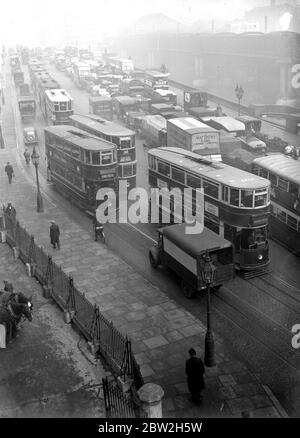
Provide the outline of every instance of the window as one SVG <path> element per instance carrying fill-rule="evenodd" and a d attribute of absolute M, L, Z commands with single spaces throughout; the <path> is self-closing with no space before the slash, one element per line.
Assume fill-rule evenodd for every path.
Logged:
<path fill-rule="evenodd" d="M 254 202 L 254 207 L 259 207 L 267 205 L 267 199 L 268 201 L 267 193 L 261 194 L 259 194 L 255 193 Z"/>
<path fill-rule="evenodd" d="M 277 184 L 277 176 L 270 172 L 269 173 L 269 179 L 271 183 L 271 184 L 276 186 Z"/>
<path fill-rule="evenodd" d="M 229 203 L 229 187 L 225 186 L 222 186 L 222 200 L 225 202 Z"/>
<path fill-rule="evenodd" d="M 129 138 L 123 138 L 125 139 L 121 139 L 120 144 L 120 148 L 123 149 L 128 149 L 132 147 L 131 143 L 131 139 Z"/>
<path fill-rule="evenodd" d="M 74 146 L 73 145 L 72 152 L 72 156 L 75 158 L 80 159 L 80 149 Z"/>
<path fill-rule="evenodd" d="M 260 168 L 259 176 L 263 177 L 264 178 L 268 179 L 268 170 L 264 169 L 265 168 Z"/>
<path fill-rule="evenodd" d="M 218 199 L 219 195 L 219 185 L 211 182 L 205 179 L 203 179 L 203 186 L 205 195 L 211 196 L 212 197 L 216 199 Z"/>
<path fill-rule="evenodd" d="M 156 158 L 154 156 L 149 154 L 148 156 L 149 164 L 149 168 L 155 170 L 156 170 Z"/>
<path fill-rule="evenodd" d="M 59 111 L 59 103 L 54 103 L 54 111 Z"/>
<path fill-rule="evenodd" d="M 158 161 L 158 172 L 169 177 L 170 177 L 170 165 L 168 164 L 163 163 L 160 161 Z"/>
<path fill-rule="evenodd" d="M 278 210 L 277 216 L 279 220 L 285 223 L 286 223 L 287 217 L 286 213 L 284 211 L 280 211 Z"/>
<path fill-rule="evenodd" d="M 253 194 L 252 190 L 241 190 L 241 207 L 247 207 L 252 208 L 253 206 Z"/>
<path fill-rule="evenodd" d="M 100 165 L 100 152 L 92 152 L 92 164 L 96 165 Z"/>
<path fill-rule="evenodd" d="M 283 190 L 286 191 L 288 191 L 288 181 L 281 178 L 278 178 L 278 187 Z"/>
<path fill-rule="evenodd" d="M 230 191 L 230 204 L 235 206 L 239 206 L 239 191 L 240 190 L 231 188 Z"/>
<path fill-rule="evenodd" d="M 291 193 L 296 196 L 298 196 L 299 190 L 299 186 L 296 184 L 292 182 L 289 182 L 289 193 Z"/>
<path fill-rule="evenodd" d="M 102 163 L 100 164 L 104 165 L 111 164 L 112 162 L 112 153 L 102 153 L 101 155 L 101 159 Z"/>
<path fill-rule="evenodd" d="M 125 177 L 129 177 L 133 175 L 133 167 L 130 163 L 130 165 L 126 165 L 122 166 L 123 170 L 123 175 L 121 176 Z"/>
<path fill-rule="evenodd" d="M 201 188 L 201 179 L 189 174 L 187 174 L 187 185 L 193 188 Z"/>
<path fill-rule="evenodd" d="M 292 228 L 297 230 L 297 220 L 293 217 L 289 215 L 287 215 L 287 225 Z"/>
<path fill-rule="evenodd" d="M 90 151 L 85 151 L 85 162 L 89 164 L 90 162 L 91 164 L 91 160 Z"/>
<path fill-rule="evenodd" d="M 172 179 L 179 182 L 183 184 L 185 183 L 185 175 L 184 171 L 180 170 L 181 169 L 172 168 Z"/>
<path fill-rule="evenodd" d="M 60 105 L 60 111 L 66 111 L 67 109 L 67 102 L 61 102 Z"/>

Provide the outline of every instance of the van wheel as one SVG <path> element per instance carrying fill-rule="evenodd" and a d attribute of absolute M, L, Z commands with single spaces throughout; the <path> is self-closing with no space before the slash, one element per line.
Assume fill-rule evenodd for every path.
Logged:
<path fill-rule="evenodd" d="M 150 265 L 153 266 L 151 267 L 155 269 L 159 266 L 158 265 L 157 259 L 156 261 L 152 253 L 150 251 L 149 253 L 149 257 Z"/>
<path fill-rule="evenodd" d="M 193 288 L 189 285 L 186 282 L 182 281 L 181 286 L 182 291 L 184 296 L 189 299 L 191 299 L 195 297 L 195 292 L 196 292 L 194 288 Z"/>

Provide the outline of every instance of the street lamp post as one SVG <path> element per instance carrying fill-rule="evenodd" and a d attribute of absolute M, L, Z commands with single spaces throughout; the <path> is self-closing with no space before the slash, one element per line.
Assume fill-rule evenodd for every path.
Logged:
<path fill-rule="evenodd" d="M 207 330 L 205 338 L 205 349 L 204 362 L 207 367 L 212 367 L 216 365 L 215 359 L 214 346 L 214 341 L 213 334 L 211 329 L 210 300 L 210 290 L 214 275 L 215 268 L 212 262 L 208 250 L 203 258 L 202 275 L 202 279 L 206 286 L 207 300 Z"/>
<path fill-rule="evenodd" d="M 33 165 L 34 164 L 36 172 L 37 190 L 37 212 L 42 212 L 44 211 L 43 204 L 43 200 L 40 191 L 39 182 L 38 171 L 39 159 L 39 155 L 34 146 L 33 151 L 31 157 Z"/>
<path fill-rule="evenodd" d="M 237 84 L 235 89 L 235 93 L 238 100 L 238 114 L 240 117 L 240 103 L 244 93 L 244 91 L 242 87 L 242 86 Z"/>

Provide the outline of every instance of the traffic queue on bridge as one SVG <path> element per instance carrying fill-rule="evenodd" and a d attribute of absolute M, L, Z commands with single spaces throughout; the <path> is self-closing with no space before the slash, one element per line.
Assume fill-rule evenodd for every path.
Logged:
<path fill-rule="evenodd" d="M 148 157 L 149 188 L 178 189 L 183 193 L 185 188 L 191 188 L 193 192 L 201 187 L 204 193 L 204 226 L 231 244 L 234 251 L 232 264 L 247 278 L 267 272 L 270 260 L 268 240 L 271 236 L 295 252 L 299 251 L 300 211 L 300 163 L 294 150 L 289 155 L 286 142 L 270 138 L 261 133 L 261 119 L 250 115 L 228 116 L 224 113 L 220 104 L 213 108 L 208 106 L 208 93 L 187 87 L 183 92 L 183 107 L 177 105 L 176 94 L 170 89 L 168 81 L 170 75 L 165 69 L 144 71 L 135 69 L 132 61 L 114 57 L 106 53 L 92 63 L 85 53 L 84 58 L 66 56 L 60 50 L 51 58 L 57 68 L 67 74 L 78 88 L 89 91 L 89 114 L 74 114 L 73 99 L 67 90 L 62 89 L 48 71 L 43 61 L 33 58 L 27 60 L 32 89 L 48 126 L 45 130 L 45 140 L 49 174 L 52 181 L 63 194 L 85 210 L 97 209 L 96 194 L 99 188 L 108 186 L 116 191 L 120 180 L 126 180 L 128 189 L 136 187 L 136 177 L 138 165 L 136 151 L 136 136 L 141 139 Z M 174 223 L 174 205 L 170 204 L 168 210 Z M 157 265 L 154 259 L 153 251 L 150 255 L 151 266 Z M 161 198 L 159 205 L 160 212 L 165 208 Z M 278 164 L 278 168 L 270 167 L 274 159 Z M 194 193 L 189 201 L 194 206 Z"/>

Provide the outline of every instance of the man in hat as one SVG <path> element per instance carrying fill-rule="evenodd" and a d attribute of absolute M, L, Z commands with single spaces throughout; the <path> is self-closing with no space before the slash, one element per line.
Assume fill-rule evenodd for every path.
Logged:
<path fill-rule="evenodd" d="M 54 250 L 57 246 L 58 249 L 60 249 L 60 243 L 59 239 L 60 235 L 60 231 L 59 227 L 55 222 L 54 220 L 51 220 L 50 225 L 50 241 L 53 246 Z"/>
<path fill-rule="evenodd" d="M 12 180 L 12 178 L 14 175 L 14 171 L 12 166 L 9 161 L 8 163 L 7 161 L 7 163 L 4 169 L 8 177 L 9 184 L 11 184 Z"/>
<path fill-rule="evenodd" d="M 201 359 L 196 356 L 196 352 L 194 348 L 190 348 L 189 352 L 190 358 L 186 362 L 185 371 L 187 375 L 187 380 L 188 388 L 191 394 L 192 400 L 193 402 L 198 404 L 202 399 L 201 392 L 205 387 L 205 383 L 203 375 L 205 374 L 205 370 L 204 365 Z"/>

